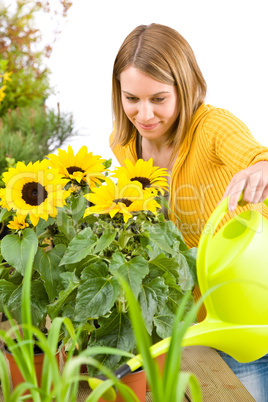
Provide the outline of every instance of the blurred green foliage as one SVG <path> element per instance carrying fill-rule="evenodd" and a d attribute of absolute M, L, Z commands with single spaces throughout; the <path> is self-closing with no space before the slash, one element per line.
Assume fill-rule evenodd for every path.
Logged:
<path fill-rule="evenodd" d="M 30 0 L 16 0 L 12 2 L 5 0 L 0 0 L 0 115 L 0 177 L 6 169 L 15 165 L 17 161 L 24 161 L 27 165 L 30 161 L 35 162 L 62 145 L 65 140 L 75 135 L 73 120 L 71 113 L 61 113 L 58 104 L 58 110 L 54 111 L 45 107 L 45 99 L 53 92 L 49 82 L 49 76 L 50 72 L 45 65 L 45 59 L 50 56 L 52 49 L 52 44 L 42 44 L 42 33 L 36 25 L 36 17 L 38 12 L 48 14 L 51 21 L 56 17 L 64 18 L 72 4 L 69 0 L 48 0 L 44 1 Z M 60 32 L 54 31 L 53 44 Z"/>
<path fill-rule="evenodd" d="M 66 139 L 76 135 L 74 127 L 72 115 L 67 113 L 61 113 L 59 106 L 57 112 L 45 107 L 28 108 L 18 108 L 15 110 L 9 110 L 0 120 L 0 173 L 2 173 L 8 168 L 13 166 L 18 161 L 22 161 L 27 164 L 31 161 L 34 162 L 41 159 L 47 154 L 62 146 Z M 0 186 L 4 186 L 1 181 Z"/>
<path fill-rule="evenodd" d="M 49 94 L 49 85 L 48 76 L 49 72 L 46 68 L 42 66 L 43 59 L 45 55 L 43 51 L 40 51 L 35 48 L 36 43 L 41 40 L 41 36 L 39 30 L 34 28 L 34 14 L 39 8 L 34 1 L 29 8 L 29 2 L 25 1 L 16 1 L 16 11 L 10 12 L 10 6 L 0 5 L 0 49 L 1 59 L 7 61 L 7 67 L 8 71 L 12 71 L 12 80 L 6 91 L 5 101 L 0 104 L 0 116 L 4 115 L 8 109 L 14 109 L 22 106 L 33 105 L 33 103 L 41 104 Z"/>
<path fill-rule="evenodd" d="M 0 1 L 0 60 L 7 61 L 6 70 L 12 73 L 12 79 L 5 91 L 5 100 L 0 105 L 0 117 L 4 115 L 9 109 L 15 109 L 19 107 L 42 105 L 49 94 L 52 93 L 49 82 L 49 71 L 44 63 L 45 58 L 50 56 L 52 49 L 52 44 L 41 45 L 42 33 L 35 25 L 35 19 L 36 13 L 45 13 L 53 15 L 55 18 L 55 13 L 65 17 L 72 3 L 67 0 L 40 1 L 28 0 L 15 0 L 15 9 L 9 1 Z M 56 10 L 51 8 L 52 4 L 60 6 Z M 55 31 L 55 40 L 57 35 Z"/>

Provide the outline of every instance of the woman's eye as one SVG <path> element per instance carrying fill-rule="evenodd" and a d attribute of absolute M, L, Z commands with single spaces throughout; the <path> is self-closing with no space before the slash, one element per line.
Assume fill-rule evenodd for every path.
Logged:
<path fill-rule="evenodd" d="M 139 100 L 138 99 L 137 97 L 127 96 L 126 99 L 131 102 L 135 102 Z"/>
<path fill-rule="evenodd" d="M 166 99 L 163 97 L 156 97 L 152 99 L 154 103 L 155 102 L 160 103 L 164 101 Z"/>

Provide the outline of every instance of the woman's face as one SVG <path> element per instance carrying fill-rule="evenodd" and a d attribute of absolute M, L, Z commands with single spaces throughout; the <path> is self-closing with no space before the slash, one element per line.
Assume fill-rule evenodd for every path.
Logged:
<path fill-rule="evenodd" d="M 135 67 L 129 66 L 121 73 L 120 78 L 123 108 L 127 116 L 137 129 L 141 136 L 151 140 L 162 139 L 166 139 L 172 132 L 179 113 L 178 96 L 175 86 L 162 83 L 152 78 Z"/>

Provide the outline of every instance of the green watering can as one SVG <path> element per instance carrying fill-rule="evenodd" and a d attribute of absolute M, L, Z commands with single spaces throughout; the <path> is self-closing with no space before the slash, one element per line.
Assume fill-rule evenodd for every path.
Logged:
<path fill-rule="evenodd" d="M 183 345 L 201 345 L 213 347 L 222 350 L 240 362 L 248 362 L 256 360 L 268 352 L 268 221 L 259 212 L 252 210 L 244 211 L 229 221 L 212 237 L 215 230 L 228 209 L 229 196 L 220 203 L 209 219 L 203 231 L 198 245 L 197 264 L 197 273 L 200 290 L 202 295 L 215 286 L 214 290 L 203 300 L 207 311 L 207 316 L 204 321 L 189 328 L 184 338 Z M 268 207 L 268 198 L 264 202 Z"/>
<path fill-rule="evenodd" d="M 243 363 L 256 360 L 268 353 L 268 221 L 257 211 L 249 210 L 241 213 L 229 221 L 213 236 L 217 226 L 228 210 L 228 196 L 217 207 L 210 217 L 205 226 L 199 241 L 197 257 L 197 273 L 200 290 L 202 295 L 208 293 L 204 299 L 207 315 L 204 321 L 188 328 L 182 342 L 182 346 L 199 345 L 208 346 L 221 350 L 230 355 L 238 361 Z M 140 355 L 131 359 L 114 373 L 119 379 L 139 368 L 143 363 Z M 170 338 L 166 338 L 151 347 L 151 356 L 156 357 L 166 352 L 169 348 Z M 99 379 L 89 379 L 90 388 L 94 388 L 103 380 Z M 113 389 L 109 389 L 106 395 L 107 400 L 112 400 L 115 394 Z M 268 198 L 264 202 L 268 208 Z M 212 288 L 214 288 L 212 292 L 207 292 Z"/>

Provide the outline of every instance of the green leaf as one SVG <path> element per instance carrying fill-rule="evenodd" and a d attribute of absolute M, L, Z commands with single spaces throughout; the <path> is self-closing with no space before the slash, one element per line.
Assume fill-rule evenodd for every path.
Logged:
<path fill-rule="evenodd" d="M 3 208 L 2 210 L 1 208 L 0 217 L 0 222 L 2 222 L 7 219 L 8 219 L 12 216 L 12 212 L 7 210 L 8 209 Z"/>
<path fill-rule="evenodd" d="M 150 274 L 152 278 L 157 277 L 164 277 L 166 283 L 176 283 L 179 279 L 179 265 L 178 258 L 173 258 L 167 257 L 163 252 L 153 259 L 149 261 L 150 273 Z"/>
<path fill-rule="evenodd" d="M 43 284 L 39 280 L 35 280 L 31 282 L 31 309 L 32 321 L 33 325 L 38 327 L 41 322 L 46 314 L 48 302 L 48 298 Z M 1 302 L 4 301 L 6 306 L 10 313 L 13 318 L 21 324 L 21 308 L 22 298 L 21 300 L 22 292 L 22 285 L 18 286 L 2 280 L 0 281 L 1 291 Z"/>
<path fill-rule="evenodd" d="M 160 338 L 164 339 L 170 336 L 171 335 L 172 327 L 175 315 L 167 306 L 164 306 L 161 310 L 154 318 L 154 323 L 156 328 L 156 332 Z"/>
<path fill-rule="evenodd" d="M 55 222 L 55 218 L 49 217 L 46 222 L 45 220 L 40 218 L 35 230 L 36 230 L 37 237 L 38 236 L 39 236 L 45 232 L 47 228 Z"/>
<path fill-rule="evenodd" d="M 67 213 L 63 210 L 65 209 L 60 209 L 57 215 L 57 223 L 59 231 L 60 232 L 66 236 L 69 240 L 69 241 L 75 237 L 76 233 L 73 223 L 73 221 L 71 217 L 67 215 Z"/>
<path fill-rule="evenodd" d="M 184 292 L 190 289 L 193 289 L 194 284 L 195 266 L 196 256 L 195 258 L 196 253 L 194 249 L 192 252 L 189 249 L 187 252 L 179 253 L 176 258 L 169 258 L 162 253 L 155 258 L 149 261 L 150 273 L 152 278 L 160 276 L 164 278 L 167 285 L 180 285 L 182 291 Z M 191 269 L 188 264 L 188 260 L 191 265 Z M 186 256 L 188 259 L 187 261 Z"/>
<path fill-rule="evenodd" d="M 182 291 L 186 292 L 188 290 L 192 290 L 194 286 L 194 279 L 192 274 L 190 271 L 186 258 L 183 254 L 180 254 L 179 257 L 179 267 L 180 265 L 179 272 L 179 284 L 182 290 Z"/>
<path fill-rule="evenodd" d="M 103 261 L 98 263 L 92 264 L 83 270 L 81 277 L 81 282 L 78 290 L 77 301 L 75 308 L 74 319 L 77 321 L 82 321 L 91 318 L 102 316 L 109 312 L 113 305 L 117 297 L 120 288 L 116 280 L 109 275 L 107 266 Z"/>
<path fill-rule="evenodd" d="M 119 311 L 113 311 L 109 317 L 103 317 L 98 320 L 99 328 L 91 333 L 91 335 L 88 346 L 108 346 L 123 350 L 132 352 L 135 348 L 135 341 L 131 323 L 129 318 L 127 314 L 118 312 Z M 113 369 L 118 364 L 120 360 L 120 356 L 112 355 L 108 355 L 96 355 L 95 358 L 99 361 L 104 364 L 108 367 Z"/>
<path fill-rule="evenodd" d="M 66 246 L 67 248 L 68 246 L 70 241 L 69 240 L 64 234 L 59 232 L 60 233 L 58 233 L 54 235 L 53 236 L 53 244 L 55 245 L 62 244 Z"/>
<path fill-rule="evenodd" d="M 141 307 L 143 319 L 147 330 L 150 335 L 152 334 L 153 326 L 153 317 L 157 312 L 164 304 L 167 300 L 168 288 L 165 284 L 163 278 L 156 278 L 148 283 L 142 284 L 141 291 L 139 295 L 139 302 Z"/>
<path fill-rule="evenodd" d="M 49 301 L 47 295 L 44 285 L 38 280 L 35 280 L 31 282 L 31 308 L 32 320 L 32 324 L 36 326 L 40 326 L 39 325 L 46 314 Z"/>
<path fill-rule="evenodd" d="M 1 279 L 0 282 L 0 290 L 1 288 L 0 295 L 0 311 L 2 312 L 4 311 L 4 307 L 8 305 L 7 304 L 12 294 L 17 288 L 18 287 L 14 284 L 9 282 L 4 279 Z"/>
<path fill-rule="evenodd" d="M 10 271 L 10 266 L 9 268 L 9 274 L 10 274 L 8 278 L 9 282 L 14 284 L 18 286 L 19 285 L 22 283 L 24 277 L 19 273 L 15 270 Z M 2 278 L 5 279 L 7 278 Z"/>
<path fill-rule="evenodd" d="M 98 241 L 94 250 L 94 254 L 95 252 L 96 254 L 103 250 L 105 250 L 111 244 L 114 239 L 116 235 L 116 231 L 109 228 L 108 228 L 106 229 L 105 229 L 102 235 Z"/>
<path fill-rule="evenodd" d="M 130 286 L 136 299 L 141 290 L 141 286 L 142 280 L 149 272 L 149 268 L 148 263 L 143 257 L 138 256 L 133 258 L 129 261 L 126 260 L 123 254 L 118 252 L 113 254 L 112 260 L 110 264 L 110 271 L 112 274 L 117 271 L 127 282 Z"/>
<path fill-rule="evenodd" d="M 97 241 L 97 237 L 92 232 L 91 228 L 85 228 L 72 239 L 60 263 L 60 265 L 75 263 L 80 261 L 84 258 L 91 253 Z"/>
<path fill-rule="evenodd" d="M 48 306 L 48 313 L 51 319 L 53 319 L 57 317 L 57 316 L 61 316 L 61 310 L 64 304 L 69 302 L 70 300 L 74 302 L 76 295 L 76 289 L 77 289 L 79 285 L 79 281 L 74 272 L 66 272 L 61 274 L 61 282 L 64 290 L 60 291 L 58 298 L 56 301 Z"/>
<path fill-rule="evenodd" d="M 8 280 L 10 275 L 10 266 L 3 261 L 3 265 L 0 266 L 0 279 L 4 279 Z M 18 273 L 18 274 L 20 277 L 22 276 Z M 15 272 L 17 273 L 17 271 L 12 271 Z M 2 258 L 1 254 L 0 255 Z"/>
<path fill-rule="evenodd" d="M 162 222 L 152 225 L 147 222 L 145 223 L 144 228 L 148 231 L 150 242 L 148 243 L 154 242 L 159 248 L 172 256 L 178 252 L 177 245 L 174 251 L 174 244 L 180 243 L 180 251 L 187 250 L 188 248 L 184 241 L 182 236 L 180 232 L 177 228 L 172 221 L 168 220 L 169 221 Z"/>
<path fill-rule="evenodd" d="M 64 253 L 65 253 L 66 247 L 63 245 L 58 245 L 52 249 L 46 252 L 42 249 L 39 248 L 34 260 L 34 267 L 40 274 L 45 286 L 48 296 L 50 304 L 58 295 L 57 289 L 60 281 L 60 274 L 64 271 L 64 267 L 59 267 L 59 264 Z"/>
<path fill-rule="evenodd" d="M 177 313 L 176 312 L 181 304 L 182 300 L 184 296 L 179 285 L 172 285 L 170 286 L 169 287 L 168 298 L 168 302 L 167 304 L 171 311 L 175 313 Z M 193 304 L 194 303 L 193 296 L 192 296 L 190 297 L 189 298 L 188 303 L 185 308 L 185 313 L 189 311 Z"/>
<path fill-rule="evenodd" d="M 196 247 L 193 247 L 189 249 L 181 252 L 185 258 L 189 267 L 191 275 L 192 275 L 193 279 L 195 284 L 198 285 L 197 275 L 196 270 L 197 249 Z"/>
<path fill-rule="evenodd" d="M 177 227 L 171 220 L 167 220 L 167 221 L 159 223 L 159 227 L 165 232 L 167 236 L 170 240 L 171 242 L 171 246 L 175 241 L 179 241 L 180 243 L 180 251 L 183 251 L 188 249 L 188 248 L 179 229 Z"/>
<path fill-rule="evenodd" d="M 132 238 L 134 235 L 135 234 L 130 231 L 132 230 L 121 230 L 119 231 L 118 242 L 120 249 L 124 249 L 126 246 L 130 238 Z"/>
<path fill-rule="evenodd" d="M 175 253 L 172 247 L 172 244 L 168 244 L 170 243 L 169 239 L 166 234 L 158 225 L 151 225 L 153 226 L 147 225 L 149 226 L 145 228 L 147 229 L 149 238 L 148 239 L 148 243 L 151 247 L 153 251 L 157 245 L 157 248 L 154 253 L 154 255 L 158 254 L 159 252 L 164 251 L 169 255 L 173 256 Z"/>
<path fill-rule="evenodd" d="M 86 201 L 85 197 L 81 196 L 76 197 L 72 196 L 70 202 L 70 206 L 73 220 L 74 220 L 77 222 L 83 217 L 86 205 Z"/>
<path fill-rule="evenodd" d="M 101 259 L 97 256 L 93 254 L 90 254 L 82 260 L 76 263 L 70 264 L 65 264 L 65 269 L 68 271 L 75 271 L 76 275 L 80 278 L 82 271 L 91 264 Z"/>
<path fill-rule="evenodd" d="M 1 252 L 3 257 L 7 262 L 10 265 L 23 275 L 25 271 L 28 261 L 29 254 L 29 250 L 32 246 L 34 250 L 34 256 L 36 252 L 38 245 L 38 240 L 36 234 L 33 229 L 25 229 L 21 232 L 21 236 L 15 235 L 7 235 L 2 239 L 1 246 Z"/>

